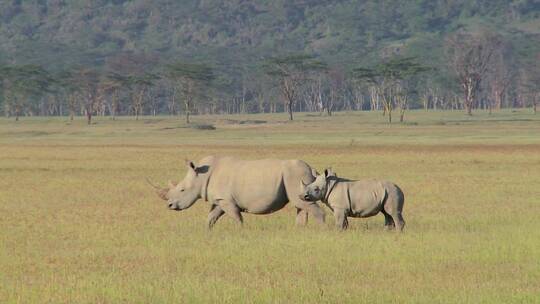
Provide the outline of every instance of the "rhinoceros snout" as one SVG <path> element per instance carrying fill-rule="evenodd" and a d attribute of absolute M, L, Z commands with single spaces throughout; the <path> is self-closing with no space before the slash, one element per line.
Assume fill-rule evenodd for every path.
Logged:
<path fill-rule="evenodd" d="M 168 206 L 169 210 L 173 210 L 178 211 L 182 209 L 177 205 L 179 204 L 173 203 L 169 203 Z"/>
<path fill-rule="evenodd" d="M 300 199 L 304 200 L 309 201 L 311 197 L 310 196 L 309 194 L 301 194 L 299 195 Z"/>

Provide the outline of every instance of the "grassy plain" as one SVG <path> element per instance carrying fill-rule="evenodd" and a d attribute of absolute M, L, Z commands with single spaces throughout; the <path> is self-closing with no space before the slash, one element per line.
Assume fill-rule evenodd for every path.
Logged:
<path fill-rule="evenodd" d="M 213 123 L 217 130 L 187 129 L 180 118 L 146 117 L 140 120 L 98 118 L 88 127 L 82 118 L 69 123 L 65 118 L 23 118 L 18 122 L 0 118 L 0 303 L 359 303 L 540 303 L 540 117 L 523 110 L 489 114 L 478 112 L 471 118 L 460 112 L 409 112 L 406 124 L 387 125 L 379 113 L 337 113 L 332 117 L 297 113 L 295 122 L 285 122 L 286 114 L 211 116 L 194 117 L 195 123 Z M 392 180 L 403 188 L 406 198 L 404 214 L 407 225 L 403 235 L 383 231 L 383 216 L 350 220 L 351 229 L 345 232 L 334 231 L 332 214 L 326 208 L 328 224 L 322 228 L 312 221 L 306 228 L 295 227 L 292 206 L 268 216 L 246 215 L 243 229 L 224 216 L 210 233 L 206 228 L 207 204 L 201 201 L 182 213 L 169 211 L 145 183 L 145 176 L 160 182 L 183 178 L 184 158 L 197 159 L 209 154 L 232 155 L 247 159 L 268 158 L 302 158 L 319 170 L 331 164 L 339 175 L 352 178 L 375 177 Z"/>

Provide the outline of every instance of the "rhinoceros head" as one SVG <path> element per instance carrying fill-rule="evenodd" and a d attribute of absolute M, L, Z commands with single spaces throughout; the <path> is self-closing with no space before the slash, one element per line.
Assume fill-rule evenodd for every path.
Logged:
<path fill-rule="evenodd" d="M 307 201 L 315 201 L 322 200 L 325 196 L 328 189 L 328 183 L 327 181 L 329 177 L 335 177 L 336 175 L 331 168 L 324 169 L 324 174 L 317 174 L 315 179 L 312 183 L 307 185 L 302 182 L 304 189 L 303 194 L 301 198 Z"/>
<path fill-rule="evenodd" d="M 205 169 L 203 168 L 199 168 L 191 161 L 186 160 L 187 172 L 184 178 L 181 182 L 177 183 L 170 182 L 166 193 L 162 193 L 160 197 L 168 202 L 168 208 L 172 210 L 180 211 L 191 207 L 201 196 L 201 191 L 206 179 L 199 174 Z"/>

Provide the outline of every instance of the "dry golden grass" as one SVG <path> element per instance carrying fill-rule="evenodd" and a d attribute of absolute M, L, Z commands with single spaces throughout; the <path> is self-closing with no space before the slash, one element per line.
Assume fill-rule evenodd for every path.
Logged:
<path fill-rule="evenodd" d="M 15 303 L 217 303 L 377 302 L 382 303 L 539 303 L 540 294 L 540 118 L 524 112 L 503 112 L 490 116 L 480 113 L 471 118 L 460 113 L 438 112 L 410 112 L 408 117 L 412 124 L 388 126 L 378 113 L 339 113 L 332 118 L 298 114 L 296 122 L 286 123 L 282 114 L 218 117 L 196 117 L 196 122 L 215 124 L 216 130 L 188 129 L 177 119 L 167 117 L 117 120 L 98 119 L 94 125 L 86 126 L 82 120 L 71 123 L 62 118 L 46 119 L 0 120 L 0 302 Z M 338 174 L 352 178 L 377 177 L 392 180 L 405 190 L 406 233 L 399 235 L 383 231 L 383 216 L 350 220 L 351 230 L 341 233 L 334 230 L 332 216 L 327 209 L 328 223 L 324 228 L 311 223 L 305 228 L 294 227 L 294 209 L 288 208 L 267 216 L 246 215 L 244 228 L 240 228 L 229 218 L 222 218 L 211 233 L 205 226 L 208 205 L 202 201 L 184 212 L 170 212 L 145 183 L 145 176 L 163 183 L 168 179 L 182 179 L 184 158 L 198 159 L 209 154 L 237 156 L 243 158 L 302 158 L 319 170 L 331 164 Z"/>

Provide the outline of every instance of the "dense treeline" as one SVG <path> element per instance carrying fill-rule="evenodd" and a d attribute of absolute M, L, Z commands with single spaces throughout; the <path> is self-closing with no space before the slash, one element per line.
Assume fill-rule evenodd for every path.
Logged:
<path fill-rule="evenodd" d="M 189 114 L 220 113 L 287 112 L 292 120 L 294 111 L 316 111 L 329 113 L 342 110 L 381 110 L 391 120 L 393 111 L 397 110 L 402 121 L 406 108 L 441 109 L 465 109 L 469 113 L 478 108 L 493 110 L 505 107 L 535 107 L 540 98 L 540 4 L 535 0 L 377 1 L 291 1 L 119 0 L 71 1 L 55 0 L 17 1 L 0 2 L 0 99 L 5 116 L 46 115 L 86 115 L 90 123 L 92 115 L 130 115 L 183 114 L 189 122 Z"/>

